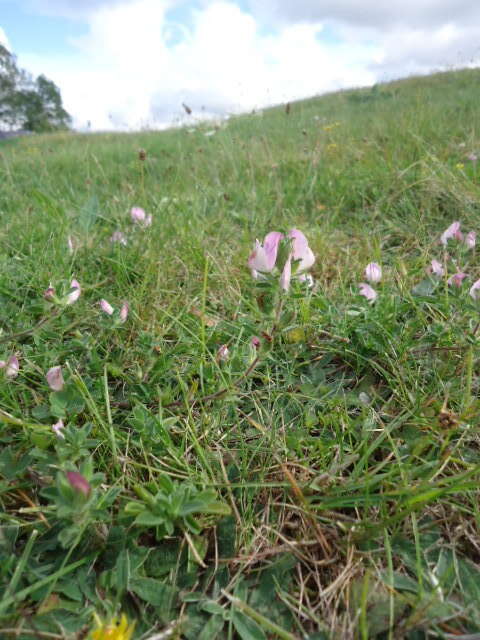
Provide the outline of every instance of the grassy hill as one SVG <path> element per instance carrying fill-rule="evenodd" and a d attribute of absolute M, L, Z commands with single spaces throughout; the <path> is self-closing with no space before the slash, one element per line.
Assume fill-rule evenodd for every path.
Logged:
<path fill-rule="evenodd" d="M 441 245 L 440 236 L 453 221 L 461 221 L 463 232 L 479 231 L 480 71 L 465 70 L 337 93 L 233 119 L 217 129 L 210 124 L 156 133 L 34 136 L 0 142 L 0 474 L 1 523 L 0 534 L 0 637 L 111 640 L 178 638 L 195 639 L 448 638 L 480 632 L 479 305 L 469 291 L 480 276 L 478 252 L 457 235 Z M 295 227 L 305 234 L 316 257 L 312 288 L 294 278 L 287 294 L 280 289 L 278 275 L 254 281 L 246 264 L 256 238 Z M 359 295 L 367 263 L 383 267 L 374 303 Z M 131 220 L 131 207 L 141 207 L 153 218 L 150 227 Z M 280 271 L 290 248 L 285 239 L 280 246 Z M 119 312 L 126 300 L 130 309 L 126 319 Z"/>

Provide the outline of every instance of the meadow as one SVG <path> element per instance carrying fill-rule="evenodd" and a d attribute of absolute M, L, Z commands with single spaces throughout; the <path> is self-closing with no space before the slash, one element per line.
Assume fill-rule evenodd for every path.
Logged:
<path fill-rule="evenodd" d="M 422 639 L 475 638 L 480 631 L 480 569 L 479 308 L 474 284 L 480 277 L 480 260 L 472 231 L 480 231 L 480 184 L 476 158 L 480 153 L 480 71 L 462 70 L 328 95 L 232 119 L 220 127 L 206 124 L 160 132 L 86 135 L 63 133 L 0 141 L 0 638 L 64 640 L 220 640 Z M 293 229 L 302 230 L 317 260 L 310 269 L 314 286 L 293 276 L 288 291 L 281 289 L 280 272 L 293 243 L 285 235 L 279 244 L 279 271 L 254 280 L 247 263 L 256 239 Z M 375 300 L 361 295 L 361 282 L 375 288 Z"/>

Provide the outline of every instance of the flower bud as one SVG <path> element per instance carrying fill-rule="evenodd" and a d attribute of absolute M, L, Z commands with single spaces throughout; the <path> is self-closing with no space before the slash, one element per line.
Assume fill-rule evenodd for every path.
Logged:
<path fill-rule="evenodd" d="M 86 497 L 88 497 L 91 491 L 91 487 L 89 483 L 83 475 L 78 472 L 67 471 L 66 474 L 67 479 L 71 487 L 76 491 L 83 494 Z"/>

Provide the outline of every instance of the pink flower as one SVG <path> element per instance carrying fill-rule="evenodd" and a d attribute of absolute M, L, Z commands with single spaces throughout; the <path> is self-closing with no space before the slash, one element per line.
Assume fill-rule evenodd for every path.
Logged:
<path fill-rule="evenodd" d="M 297 229 L 293 229 L 288 232 L 288 237 L 292 238 L 292 257 L 294 261 L 299 260 L 300 261 L 295 272 L 300 273 L 309 269 L 315 263 L 315 257 L 312 251 L 308 245 L 307 239 L 303 233 Z"/>
<path fill-rule="evenodd" d="M 444 275 L 444 269 L 442 265 L 438 260 L 434 259 L 431 262 L 431 272 L 436 275 L 440 277 Z"/>
<path fill-rule="evenodd" d="M 129 305 L 127 301 L 125 301 L 122 306 L 119 313 L 119 318 L 122 323 L 126 321 L 129 313 Z"/>
<path fill-rule="evenodd" d="M 465 243 L 469 249 L 473 249 L 475 247 L 476 243 L 476 233 L 475 231 L 472 231 L 468 232 L 465 238 Z"/>
<path fill-rule="evenodd" d="M 70 305 L 76 302 L 80 296 L 81 294 L 81 288 L 79 283 L 76 279 L 72 279 L 70 286 L 72 290 L 66 297 L 66 305 Z"/>
<path fill-rule="evenodd" d="M 53 425 L 52 424 L 52 429 L 57 436 L 58 437 L 64 439 L 65 437 L 63 433 L 64 425 L 63 420 L 59 418 L 58 422 Z"/>
<path fill-rule="evenodd" d="M 478 160 L 478 156 L 473 152 L 467 155 L 467 159 L 473 163 L 476 163 Z"/>
<path fill-rule="evenodd" d="M 50 284 L 48 288 L 44 291 L 44 299 L 49 301 L 53 301 L 55 298 L 55 288 Z"/>
<path fill-rule="evenodd" d="M 360 286 L 360 295 L 364 296 L 369 302 L 373 303 L 376 299 L 378 295 L 377 293 L 369 284 L 365 283 L 360 283 L 359 288 Z"/>
<path fill-rule="evenodd" d="M 261 344 L 261 341 L 259 337 L 255 336 L 253 336 L 251 340 L 251 346 L 257 350 L 258 350 Z"/>
<path fill-rule="evenodd" d="M 480 279 L 476 281 L 475 281 L 469 291 L 470 296 L 475 300 L 477 300 L 480 296 Z"/>
<path fill-rule="evenodd" d="M 50 388 L 54 391 L 61 391 L 64 385 L 64 381 L 61 366 L 56 366 L 49 369 L 46 375 L 47 382 Z"/>
<path fill-rule="evenodd" d="M 455 221 L 443 232 L 440 238 L 440 242 L 445 246 L 446 246 L 449 239 L 454 238 L 458 240 L 463 240 L 463 235 L 461 231 L 460 232 L 460 227 L 461 223 L 459 221 Z"/>
<path fill-rule="evenodd" d="M 67 479 L 72 488 L 86 497 L 90 494 L 91 490 L 91 486 L 84 476 L 78 472 L 67 471 L 66 474 Z"/>
<path fill-rule="evenodd" d="M 258 240 L 256 240 L 254 249 L 248 259 L 248 265 L 250 268 L 254 278 L 258 278 L 258 272 L 263 273 L 269 273 L 274 269 L 277 257 L 278 247 L 283 235 L 279 232 L 274 231 L 267 234 L 262 245 Z"/>
<path fill-rule="evenodd" d="M 367 266 L 365 270 L 365 276 L 368 282 L 377 283 L 381 280 L 382 276 L 382 270 L 379 264 L 375 262 L 370 262 Z"/>
<path fill-rule="evenodd" d="M 19 359 L 14 355 L 12 355 L 5 364 L 5 375 L 10 378 L 14 378 L 18 376 L 19 372 Z"/>
<path fill-rule="evenodd" d="M 217 352 L 217 361 L 224 362 L 226 362 L 229 358 L 230 357 L 230 353 L 227 345 L 223 343 L 219 348 Z"/>
<path fill-rule="evenodd" d="M 127 246 L 127 239 L 124 233 L 118 230 L 114 232 L 110 238 L 111 243 L 117 243 L 123 245 L 123 246 Z"/>
<path fill-rule="evenodd" d="M 152 222 L 152 218 L 151 214 L 147 215 L 143 208 L 137 207 L 132 207 L 130 214 L 131 214 L 131 218 L 134 223 L 144 227 L 150 226 Z"/>
<path fill-rule="evenodd" d="M 103 312 L 109 315 L 112 315 L 114 311 L 113 307 L 104 299 L 101 299 L 99 304 Z"/>
<path fill-rule="evenodd" d="M 467 274 L 463 272 L 457 272 L 457 273 L 451 276 L 447 281 L 448 285 L 453 285 L 457 287 L 461 287 L 463 279 L 469 276 Z"/>

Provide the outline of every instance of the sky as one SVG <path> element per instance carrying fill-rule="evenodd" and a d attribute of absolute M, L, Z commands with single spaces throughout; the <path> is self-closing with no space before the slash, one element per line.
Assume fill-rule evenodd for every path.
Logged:
<path fill-rule="evenodd" d="M 43 74 L 55 82 L 61 91 L 65 108 L 73 117 L 74 127 L 80 130 L 137 130 L 143 128 L 161 128 L 206 117 L 217 118 L 345 88 L 366 86 L 396 78 L 444 69 L 480 65 L 480 2 L 471 0 L 255 0 L 0 0 L 0 42 L 18 57 L 18 64 L 35 75 Z M 184 112 L 182 102 L 192 109 L 190 117 Z"/>

